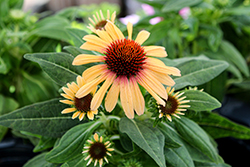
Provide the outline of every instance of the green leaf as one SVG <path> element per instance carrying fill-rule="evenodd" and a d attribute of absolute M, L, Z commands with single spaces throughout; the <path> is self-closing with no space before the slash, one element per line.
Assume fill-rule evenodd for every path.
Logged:
<path fill-rule="evenodd" d="M 181 138 L 181 137 L 175 129 L 174 129 L 166 123 L 162 123 L 158 124 L 159 128 L 166 138 L 170 137 L 171 136 L 176 142 L 180 143 L 180 147 L 176 148 L 167 148 L 168 146 L 166 142 L 165 143 L 164 154 L 166 159 L 167 165 L 177 167 L 194 167 L 194 164 L 192 159 Z"/>
<path fill-rule="evenodd" d="M 126 133 L 130 138 L 133 142 L 146 152 L 147 154 L 151 156 L 160 167 L 166 167 L 165 163 L 165 159 L 163 151 L 164 143 L 164 136 L 161 132 L 161 131 L 156 128 L 153 128 L 152 125 L 145 122 L 136 122 L 125 117 L 120 120 L 119 124 L 119 128 L 122 133 Z"/>
<path fill-rule="evenodd" d="M 64 41 L 69 42 L 71 38 L 70 37 L 66 29 L 66 27 L 70 27 L 70 24 L 68 20 L 62 17 L 58 16 L 52 16 L 45 18 L 35 24 L 33 29 L 29 32 L 29 36 L 35 35 L 37 36 L 50 38 Z"/>
<path fill-rule="evenodd" d="M 66 162 L 60 167 L 85 167 L 88 161 L 84 160 L 86 157 L 82 157 L 84 156 L 81 154 L 79 155 L 74 159 L 68 162 Z"/>
<path fill-rule="evenodd" d="M 241 88 L 246 90 L 250 90 L 250 79 L 247 79 L 243 81 L 238 83 L 235 83 L 233 84 Z"/>
<path fill-rule="evenodd" d="M 250 13 L 250 7 L 248 6 L 240 6 L 242 7 L 237 7 L 226 10 L 226 13 L 232 15 L 249 15 Z"/>
<path fill-rule="evenodd" d="M 40 152 L 45 150 L 49 148 L 52 148 L 54 145 L 57 139 L 55 138 L 48 137 L 44 136 L 43 135 L 40 139 L 39 143 L 37 144 L 33 150 L 33 152 Z"/>
<path fill-rule="evenodd" d="M 181 135 L 185 141 L 186 141 L 191 145 L 197 148 L 202 151 L 202 153 L 206 155 L 214 162 L 218 162 L 219 160 L 219 158 L 216 150 L 213 146 L 208 136 L 205 131 L 196 124 L 196 123 L 189 119 L 184 117 L 181 118 L 183 119 L 175 119 L 175 125 L 178 131 Z"/>
<path fill-rule="evenodd" d="M 45 158 L 46 152 L 45 152 L 43 153 L 42 153 L 29 160 L 29 161 L 25 163 L 23 167 L 35 167 L 33 166 L 40 167 L 48 167 L 52 165 L 52 164 L 46 161 Z"/>
<path fill-rule="evenodd" d="M 77 47 L 71 46 L 65 46 L 63 49 L 70 53 L 75 57 L 80 54 L 91 54 L 95 55 L 95 53 L 91 51 L 81 49 Z"/>
<path fill-rule="evenodd" d="M 210 111 L 215 109 L 221 107 L 221 103 L 216 99 L 205 92 L 202 92 L 198 90 L 186 90 L 181 92 L 185 92 L 184 95 L 187 98 L 184 100 L 189 100 L 191 101 L 187 104 L 190 105 L 189 110 L 198 111 Z"/>
<path fill-rule="evenodd" d="M 183 63 L 176 66 L 181 72 L 181 75 L 183 76 L 174 79 L 174 81 L 177 83 L 173 86 L 177 89 L 179 89 L 183 88 L 187 86 L 195 86 L 203 84 L 211 80 L 217 76 L 222 72 L 228 67 L 228 63 L 224 61 L 212 60 L 199 60 L 195 59 Z"/>
<path fill-rule="evenodd" d="M 49 162 L 56 163 L 63 163 L 73 159 L 74 158 L 81 153 L 85 142 L 94 131 L 96 129 L 103 123 L 99 121 L 91 121 L 93 122 L 84 123 L 80 125 L 74 127 L 67 131 L 62 137 L 59 142 L 57 146 L 52 149 L 46 156 L 46 160 Z"/>
<path fill-rule="evenodd" d="M 202 162 L 194 161 L 195 165 L 195 167 L 229 167 L 231 166 L 224 163 L 220 163 L 206 162 Z"/>
<path fill-rule="evenodd" d="M 86 35 L 89 34 L 85 31 L 80 29 L 74 28 L 67 28 L 69 34 L 72 40 L 73 40 L 74 46 L 79 47 L 85 42 L 82 38 Z"/>
<path fill-rule="evenodd" d="M 197 123 L 208 133 L 215 139 L 225 137 L 231 137 L 248 140 L 249 138 L 250 140 L 250 128 L 237 124 L 231 121 L 226 118 L 214 113 L 210 112 L 200 112 L 199 114 L 195 115 L 194 115 L 190 118 L 195 121 Z"/>
<path fill-rule="evenodd" d="M 192 6 L 197 4 L 203 1 L 201 0 L 168 0 L 164 5 L 162 9 L 162 12 L 164 12 L 177 11 L 183 8 L 188 6 Z"/>
<path fill-rule="evenodd" d="M 0 117 L 0 125 L 6 126 L 13 129 L 17 130 L 30 132 L 35 134 L 39 134 L 45 136 L 57 138 L 55 137 L 61 137 L 67 130 L 76 125 L 80 123 L 79 122 L 78 120 L 72 120 L 71 115 L 65 114 L 61 114 L 61 111 L 67 107 L 68 105 L 63 104 L 58 101 L 61 99 L 54 99 L 47 101 L 33 104 L 16 110 L 8 114 L 6 114 Z"/>
<path fill-rule="evenodd" d="M 224 55 L 232 61 L 241 71 L 244 75 L 248 77 L 249 76 L 249 72 L 247 64 L 245 60 L 239 51 L 230 43 L 226 41 L 222 41 L 221 44 L 221 48 L 224 52 Z"/>
<path fill-rule="evenodd" d="M 24 58 L 38 63 L 44 71 L 48 74 L 51 79 L 61 86 L 63 86 L 69 82 L 75 81 L 77 76 L 77 75 L 81 75 L 85 68 L 84 66 L 73 66 L 72 64 L 74 57 L 69 54 L 65 53 L 37 53 L 33 54 L 28 54 L 24 55 Z"/>

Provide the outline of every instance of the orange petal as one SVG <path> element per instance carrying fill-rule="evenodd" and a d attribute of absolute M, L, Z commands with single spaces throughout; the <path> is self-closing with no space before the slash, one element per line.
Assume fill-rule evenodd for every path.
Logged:
<path fill-rule="evenodd" d="M 74 102 L 69 100 L 60 100 L 60 102 L 65 104 L 74 105 Z"/>
<path fill-rule="evenodd" d="M 74 92 L 72 92 L 69 88 L 63 87 L 62 89 L 64 92 L 70 96 L 74 97 Z"/>
<path fill-rule="evenodd" d="M 146 41 L 150 35 L 151 34 L 147 31 L 143 30 L 139 32 L 135 40 L 135 42 L 139 43 L 140 45 Z"/>
<path fill-rule="evenodd" d="M 95 43 L 97 45 L 102 47 L 106 47 L 109 43 L 104 40 L 103 40 L 95 35 L 86 35 L 83 37 L 83 41 L 84 40 L 91 43 Z"/>
<path fill-rule="evenodd" d="M 96 30 L 96 34 L 103 40 L 109 43 L 109 44 L 113 41 L 109 34 L 105 31 L 103 30 Z"/>
<path fill-rule="evenodd" d="M 99 62 L 103 62 L 104 60 L 104 56 L 89 55 L 87 54 L 81 54 L 77 56 L 76 56 L 73 61 L 72 64 L 75 65 L 82 65 L 92 63 Z"/>
<path fill-rule="evenodd" d="M 131 90 L 133 99 L 133 103 L 134 107 L 135 110 L 138 115 L 142 115 L 144 112 L 145 103 L 144 98 L 136 81 L 134 77 L 131 77 L 130 80 Z"/>
<path fill-rule="evenodd" d="M 147 56 L 163 57 L 166 57 L 167 56 L 167 52 L 166 52 L 164 47 L 158 46 L 145 46 L 143 47 L 145 51 Z"/>
<path fill-rule="evenodd" d="M 78 98 L 81 98 L 85 96 L 91 92 L 97 85 L 106 79 L 107 75 L 105 74 L 102 75 L 95 79 L 87 83 L 79 89 L 75 96 Z"/>
<path fill-rule="evenodd" d="M 113 82 L 115 78 L 115 74 L 110 73 L 110 74 L 107 78 L 106 80 L 94 96 L 91 102 L 91 110 L 97 110 L 97 109 L 101 104 L 105 94 L 106 94 L 107 90 Z"/>
<path fill-rule="evenodd" d="M 82 75 L 83 77 L 86 81 L 87 82 L 91 81 L 101 75 L 106 68 L 107 70 L 107 65 L 105 64 L 98 64 L 100 65 L 95 65 L 85 70 Z"/>
<path fill-rule="evenodd" d="M 128 39 L 132 40 L 130 39 L 132 39 L 132 35 L 133 27 L 132 23 L 128 22 L 127 27 L 128 35 Z"/>
<path fill-rule="evenodd" d="M 111 112 L 114 108 L 116 106 L 119 94 L 120 89 L 119 84 L 119 78 L 116 78 L 113 83 L 108 93 L 107 94 L 105 101 L 105 107 L 108 112 Z"/>
<path fill-rule="evenodd" d="M 68 108 L 64 109 L 61 113 L 63 114 L 70 113 L 76 111 L 76 108 Z"/>
<path fill-rule="evenodd" d="M 173 79 L 167 74 L 160 73 L 153 71 L 151 71 L 151 72 L 157 80 L 161 82 L 162 84 L 166 85 L 171 86 L 175 85 L 175 83 Z"/>
<path fill-rule="evenodd" d="M 133 119 L 134 117 L 133 102 L 132 98 L 132 94 L 128 79 L 126 78 L 128 77 L 122 77 L 120 81 L 120 98 L 122 106 L 126 115 L 129 119 Z"/>
<path fill-rule="evenodd" d="M 102 47 L 98 45 L 97 45 L 94 43 L 89 42 L 85 42 L 84 44 L 79 47 L 82 49 L 93 51 L 96 51 L 101 53 L 106 49 Z"/>

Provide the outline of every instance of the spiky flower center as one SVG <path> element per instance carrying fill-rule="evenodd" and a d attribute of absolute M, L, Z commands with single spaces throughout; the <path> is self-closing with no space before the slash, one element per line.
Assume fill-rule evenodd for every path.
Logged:
<path fill-rule="evenodd" d="M 103 145 L 105 144 L 100 142 L 96 142 L 94 143 L 93 143 L 89 149 L 89 153 L 91 157 L 91 158 L 99 160 L 100 159 L 104 158 L 106 156 L 107 150 L 105 145 Z"/>
<path fill-rule="evenodd" d="M 105 61 L 109 69 L 117 74 L 117 76 L 125 76 L 129 78 L 130 77 L 136 75 L 139 71 L 143 69 L 143 65 L 145 62 L 146 57 L 145 56 L 145 52 L 141 45 L 136 42 L 132 40 L 127 39 L 123 39 L 121 40 L 117 40 L 111 43 L 107 48 L 105 53 L 103 53 L 107 56 L 105 57 Z"/>
<path fill-rule="evenodd" d="M 107 22 L 106 20 L 103 20 L 101 21 L 95 25 L 95 29 L 100 30 L 104 28 Z"/>
<path fill-rule="evenodd" d="M 176 98 L 169 95 L 167 100 L 168 101 L 164 100 L 166 102 L 165 106 L 161 105 L 160 104 L 160 109 L 163 114 L 173 114 L 175 113 L 177 108 L 178 108 L 178 104 L 179 105 L 177 100 Z"/>
<path fill-rule="evenodd" d="M 89 94 L 81 98 L 79 98 L 75 97 L 74 101 L 75 105 L 75 108 L 79 111 L 85 112 L 90 111 L 90 104 L 93 96 L 91 95 L 93 94 Z"/>

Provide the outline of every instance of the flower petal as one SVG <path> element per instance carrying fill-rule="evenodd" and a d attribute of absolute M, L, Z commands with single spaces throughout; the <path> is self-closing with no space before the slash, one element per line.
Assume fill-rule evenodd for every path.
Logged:
<path fill-rule="evenodd" d="M 171 86 L 175 85 L 175 82 L 169 75 L 161 73 L 158 73 L 154 71 L 151 71 L 151 72 L 158 81 L 165 85 Z"/>
<path fill-rule="evenodd" d="M 79 116 L 81 112 L 79 111 L 75 112 L 72 116 L 72 119 L 74 119 Z"/>
<path fill-rule="evenodd" d="M 135 40 L 135 42 L 139 43 L 140 45 L 145 42 L 148 38 L 150 34 L 148 31 L 143 30 L 139 32 Z"/>
<path fill-rule="evenodd" d="M 67 108 L 65 109 L 60 113 L 65 114 L 70 113 L 76 111 L 76 108 Z"/>
<path fill-rule="evenodd" d="M 83 77 L 86 81 L 87 82 L 91 81 L 99 76 L 104 72 L 107 67 L 107 65 L 105 64 L 98 64 L 100 65 L 95 65 L 85 70 L 82 75 Z"/>
<path fill-rule="evenodd" d="M 86 35 L 83 37 L 83 41 L 84 40 L 91 43 L 95 43 L 97 45 L 102 47 L 106 47 L 109 43 L 104 40 L 103 40 L 95 35 Z"/>
<path fill-rule="evenodd" d="M 180 71 L 180 70 L 174 67 L 170 67 L 165 65 L 161 60 L 155 58 L 147 57 L 146 61 L 147 61 L 145 65 L 147 68 L 153 71 L 166 74 L 177 76 L 181 76 Z"/>
<path fill-rule="evenodd" d="M 83 77 L 79 76 L 77 78 L 77 83 L 80 89 L 80 87 L 82 87 L 85 83 L 86 85 L 86 83 Z"/>
<path fill-rule="evenodd" d="M 104 80 L 105 80 L 107 76 L 108 75 L 104 74 L 95 79 L 87 83 L 79 89 L 75 96 L 78 98 L 81 98 L 85 96 L 90 93 L 93 89 L 95 89 L 96 86 Z"/>
<path fill-rule="evenodd" d="M 87 113 L 87 117 L 91 120 L 95 119 L 94 118 L 94 113 L 92 111 L 88 111 Z"/>
<path fill-rule="evenodd" d="M 133 92 L 132 95 L 133 99 L 133 103 L 134 107 L 135 110 L 138 115 L 142 115 L 144 112 L 145 103 L 144 98 L 135 79 L 136 78 L 132 77 L 130 79 L 131 92 Z"/>
<path fill-rule="evenodd" d="M 67 94 L 61 93 L 60 95 L 64 97 L 65 98 L 72 100 L 74 100 L 74 97 Z"/>
<path fill-rule="evenodd" d="M 128 22 L 127 27 L 128 35 L 128 39 L 130 39 L 131 41 L 132 37 L 133 27 L 132 23 Z"/>
<path fill-rule="evenodd" d="M 107 91 L 107 90 L 113 82 L 115 78 L 116 75 L 113 73 L 109 73 L 112 74 L 108 76 L 106 80 L 97 92 L 93 97 L 92 101 L 91 102 L 91 110 L 98 110 L 96 109 L 100 106 L 105 94 Z"/>
<path fill-rule="evenodd" d="M 109 44 L 113 41 L 109 34 L 105 31 L 103 30 L 96 30 L 96 34 L 103 40 L 107 42 L 109 42 Z"/>
<path fill-rule="evenodd" d="M 102 53 L 104 50 L 104 48 L 100 46 L 95 44 L 96 43 L 86 42 L 84 44 L 79 47 L 82 49 L 93 51 L 96 51 Z"/>
<path fill-rule="evenodd" d="M 89 55 L 87 54 L 81 54 L 77 56 L 76 56 L 73 61 L 72 64 L 75 65 L 82 65 L 92 63 L 99 62 L 103 62 L 104 60 L 104 56 Z"/>
<path fill-rule="evenodd" d="M 106 26 L 105 24 L 105 29 L 112 38 L 114 40 L 120 39 L 124 39 L 125 38 L 123 34 L 122 33 L 119 28 L 116 27 L 113 23 L 108 20 Z"/>
<path fill-rule="evenodd" d="M 122 106 L 126 115 L 129 119 L 133 119 L 134 117 L 133 102 L 132 97 L 132 93 L 130 87 L 129 82 L 127 78 L 128 77 L 122 77 L 120 81 L 120 98 Z"/>
<path fill-rule="evenodd" d="M 74 105 L 74 102 L 69 100 L 60 100 L 60 102 L 65 104 Z"/>
<path fill-rule="evenodd" d="M 114 108 L 116 106 L 120 90 L 119 83 L 119 78 L 116 78 L 113 83 L 105 99 L 105 107 L 108 112 L 111 112 Z"/>
<path fill-rule="evenodd" d="M 62 89 L 64 92 L 70 96 L 74 97 L 74 92 L 72 92 L 69 88 L 63 87 Z"/>
<path fill-rule="evenodd" d="M 147 56 L 163 57 L 166 57 L 167 56 L 167 52 L 166 52 L 164 47 L 158 46 L 145 46 L 143 47 L 145 51 Z"/>

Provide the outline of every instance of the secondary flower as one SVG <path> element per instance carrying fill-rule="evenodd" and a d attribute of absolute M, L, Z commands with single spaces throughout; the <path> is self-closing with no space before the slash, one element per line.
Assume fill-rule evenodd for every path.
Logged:
<path fill-rule="evenodd" d="M 83 38 L 86 42 L 80 47 L 83 49 L 95 51 L 100 53 L 99 55 L 81 54 L 76 57 L 73 62 L 73 65 L 82 65 L 84 64 L 100 62 L 100 64 L 93 66 L 84 71 L 82 75 L 86 79 L 87 83 L 76 92 L 76 97 L 80 98 L 87 95 L 93 87 L 96 87 L 99 83 L 104 82 L 91 101 L 91 109 L 95 110 L 100 106 L 107 91 L 109 88 L 105 101 L 105 107 L 108 112 L 111 112 L 114 108 L 117 102 L 120 93 L 120 100 L 124 111 L 127 117 L 131 119 L 134 117 L 134 110 L 139 115 L 143 114 L 145 105 L 145 101 L 138 85 L 138 83 L 148 91 L 157 101 L 160 105 L 165 106 L 165 102 L 163 99 L 167 100 L 168 96 L 163 85 L 162 84 L 171 86 L 175 84 L 174 80 L 168 75 L 180 76 L 180 71 L 174 67 L 168 67 L 161 60 L 151 57 L 166 57 L 167 55 L 164 47 L 158 46 L 141 46 L 146 41 L 150 34 L 149 32 L 144 30 L 140 31 L 134 41 L 132 38 L 132 24 L 128 23 L 127 27 L 128 31 L 128 35 L 127 39 L 118 28 L 112 22 L 108 21 L 104 29 L 95 31 L 97 35 L 87 35 Z"/>
<path fill-rule="evenodd" d="M 111 19 L 110 16 L 110 12 L 111 11 L 107 10 L 107 15 L 106 19 L 103 15 L 102 11 L 100 9 L 100 16 L 97 11 L 96 14 L 97 15 L 93 15 L 93 19 L 89 17 L 89 19 L 92 24 L 89 24 L 88 28 L 92 31 L 95 32 L 97 30 L 102 30 L 105 26 L 107 22 L 107 20 L 109 20 L 114 23 L 116 16 L 116 12 L 113 12 L 112 16 L 111 14 Z"/>
<path fill-rule="evenodd" d="M 60 102 L 71 105 L 71 107 L 65 109 L 60 113 L 65 114 L 74 112 L 73 116 L 72 114 L 72 119 L 74 119 L 78 117 L 79 117 L 80 122 L 84 117 L 87 112 L 87 117 L 91 120 L 95 119 L 94 118 L 94 114 L 97 114 L 98 111 L 96 110 L 91 110 L 90 108 L 90 104 L 94 94 L 96 90 L 96 89 L 94 86 L 92 89 L 88 94 L 80 98 L 77 98 L 75 95 L 76 93 L 79 89 L 81 87 L 86 83 L 84 79 L 80 76 L 78 76 L 77 79 L 77 84 L 74 82 L 73 81 L 70 85 L 68 82 L 67 87 L 63 87 L 62 89 L 65 93 L 60 94 L 68 100 L 60 100 Z"/>
<path fill-rule="evenodd" d="M 104 163 L 103 160 L 104 160 L 108 163 L 107 155 L 110 156 L 112 156 L 110 152 L 115 150 L 112 148 L 110 148 L 111 144 L 110 141 L 104 141 L 103 137 L 101 135 L 99 139 L 99 137 L 97 133 L 95 133 L 92 138 L 92 140 L 87 140 L 86 144 L 84 146 L 83 152 L 81 152 L 87 156 L 84 160 L 87 161 L 89 158 L 89 160 L 86 166 L 88 166 L 93 160 L 94 162 L 94 166 L 96 166 L 99 161 L 99 166 L 102 167 L 103 163 Z"/>
<path fill-rule="evenodd" d="M 177 115 L 183 115 L 185 114 L 181 112 L 188 110 L 186 108 L 190 107 L 190 105 L 185 105 L 185 103 L 191 102 L 188 100 L 183 100 L 186 98 L 185 96 L 181 97 L 184 93 L 183 91 L 182 93 L 178 92 L 174 93 L 174 88 L 171 89 L 171 87 L 167 87 L 166 90 L 168 94 L 168 99 L 166 100 L 166 104 L 167 105 L 163 106 L 160 104 L 158 105 L 159 111 L 159 118 L 165 117 L 170 121 L 172 121 L 172 116 L 174 116 L 178 118 L 181 118 Z"/>

